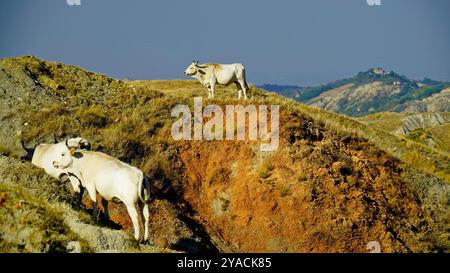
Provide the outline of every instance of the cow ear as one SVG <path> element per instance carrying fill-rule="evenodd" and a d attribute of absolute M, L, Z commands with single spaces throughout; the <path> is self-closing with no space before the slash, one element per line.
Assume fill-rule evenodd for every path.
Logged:
<path fill-rule="evenodd" d="M 199 69 L 198 72 L 203 75 L 206 74 L 203 70 Z"/>

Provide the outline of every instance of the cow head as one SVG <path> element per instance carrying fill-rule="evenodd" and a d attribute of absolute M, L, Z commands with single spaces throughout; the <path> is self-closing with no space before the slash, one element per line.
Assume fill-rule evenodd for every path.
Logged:
<path fill-rule="evenodd" d="M 187 68 L 184 73 L 185 75 L 190 76 L 195 75 L 200 69 L 199 64 L 198 66 L 198 61 L 196 61 L 194 60 Z"/>
<path fill-rule="evenodd" d="M 56 155 L 55 154 L 56 157 L 53 162 L 53 166 L 56 168 L 62 169 L 67 168 L 72 164 L 73 160 L 72 156 L 74 155 L 77 150 L 82 149 L 88 149 L 90 145 L 88 141 L 86 139 L 79 137 L 75 137 L 77 138 L 71 138 L 66 140 L 65 143 L 60 143 L 63 145 L 58 145 Z"/>

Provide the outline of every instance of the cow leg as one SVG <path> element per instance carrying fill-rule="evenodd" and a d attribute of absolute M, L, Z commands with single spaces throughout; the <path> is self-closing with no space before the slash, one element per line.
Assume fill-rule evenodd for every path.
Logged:
<path fill-rule="evenodd" d="M 96 194 L 95 186 L 91 185 L 93 186 L 87 187 L 87 190 L 90 198 L 93 203 L 93 210 L 92 215 L 92 219 L 96 224 L 97 220 L 98 206 L 96 197 L 97 193 Z"/>
<path fill-rule="evenodd" d="M 239 86 L 240 84 L 242 91 L 243 89 L 244 99 L 246 100 L 248 99 L 247 94 L 247 89 L 245 83 L 245 81 L 241 80 L 239 82 Z M 240 99 L 240 96 L 239 97 Z"/>
<path fill-rule="evenodd" d="M 84 187 L 82 186 L 80 181 L 78 177 L 71 173 L 67 173 L 70 184 L 71 184 L 74 191 L 75 192 L 74 197 L 72 204 L 72 208 L 76 210 L 79 210 L 81 206 L 82 197 L 84 192 Z"/>
<path fill-rule="evenodd" d="M 147 203 L 145 203 L 143 207 L 142 214 L 143 212 L 144 222 L 144 241 L 146 241 L 148 240 L 149 232 L 149 207 Z"/>
<path fill-rule="evenodd" d="M 110 219 L 108 205 L 108 200 L 106 200 L 106 199 L 102 197 L 102 204 L 104 211 L 105 220 L 109 220 Z"/>
<path fill-rule="evenodd" d="M 138 213 L 136 208 L 136 204 L 126 204 L 127 210 L 129 214 L 133 224 L 134 230 L 134 238 L 137 240 L 139 240 L 139 228 Z"/>
<path fill-rule="evenodd" d="M 211 92 L 211 98 L 214 99 L 215 84 L 213 83 L 212 82 L 210 86 Z"/>
<path fill-rule="evenodd" d="M 93 211 L 91 217 L 94 222 L 97 223 L 97 217 L 98 209 L 98 205 L 96 201 L 93 201 Z"/>
<path fill-rule="evenodd" d="M 80 187 L 80 189 L 79 193 L 75 193 L 75 205 L 74 209 L 76 210 L 80 210 L 81 206 L 82 199 L 84 191 L 84 187 Z"/>
<path fill-rule="evenodd" d="M 236 87 L 237 87 L 238 93 L 238 97 L 239 101 L 241 99 L 242 91 L 241 85 L 237 82 L 235 82 Z"/>
<path fill-rule="evenodd" d="M 207 86 L 208 92 L 208 100 L 211 96 L 211 86 L 209 84 L 205 84 L 206 88 Z"/>

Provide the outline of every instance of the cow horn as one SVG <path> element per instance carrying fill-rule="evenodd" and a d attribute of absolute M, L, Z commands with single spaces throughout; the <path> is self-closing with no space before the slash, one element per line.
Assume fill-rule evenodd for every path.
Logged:
<path fill-rule="evenodd" d="M 87 139 L 83 138 L 80 137 L 80 140 L 78 142 L 78 148 L 90 150 L 90 143 Z"/>
<path fill-rule="evenodd" d="M 66 146 L 69 148 L 84 149 L 85 146 L 89 151 L 90 142 L 86 139 L 81 137 L 76 137 L 74 138 L 70 138 L 66 140 Z M 70 139 L 70 143 L 69 141 Z"/>

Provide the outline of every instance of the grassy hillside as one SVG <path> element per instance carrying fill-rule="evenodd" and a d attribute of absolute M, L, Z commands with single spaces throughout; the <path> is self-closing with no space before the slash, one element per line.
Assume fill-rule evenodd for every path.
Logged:
<path fill-rule="evenodd" d="M 390 132 L 395 135 L 409 139 L 438 150 L 440 152 L 446 154 L 450 154 L 449 140 L 448 136 L 450 133 L 450 112 L 436 113 L 399 113 L 387 112 L 385 113 L 379 113 L 358 118 L 358 120 L 368 125 L 384 131 Z"/>
<path fill-rule="evenodd" d="M 380 241 L 383 252 L 425 252 L 448 251 L 450 245 L 448 234 L 448 199 L 450 176 L 449 157 L 418 143 L 365 125 L 357 121 L 296 102 L 251 86 L 250 101 L 238 101 L 234 87 L 219 87 L 216 91 L 216 99 L 203 102 L 216 104 L 222 107 L 228 104 L 280 104 L 280 148 L 274 152 L 260 152 L 258 141 L 174 141 L 169 133 L 174 119 L 169 114 L 174 105 L 184 104 L 193 109 L 193 96 L 206 96 L 206 89 L 195 81 L 118 81 L 74 67 L 43 61 L 30 57 L 0 60 L 1 103 L 9 107 L 3 118 L 5 140 L 1 151 L 10 164 L 17 165 L 16 173 L 23 173 L 11 184 L 18 185 L 29 175 L 35 177 L 37 170 L 28 161 L 20 162 L 17 157 L 24 156 L 39 143 L 59 141 L 71 136 L 80 135 L 91 141 L 93 150 L 102 151 L 140 168 L 157 184 L 158 200 L 152 205 L 151 234 L 153 250 L 249 252 L 365 252 L 366 243 L 375 240 Z M 130 233 L 130 222 L 124 206 L 112 203 L 112 220 L 126 232 Z M 51 179 L 47 178 L 43 187 L 48 188 Z M 59 204 L 67 204 L 66 200 L 54 200 Z M 85 200 L 86 210 L 90 208 L 89 202 Z"/>

